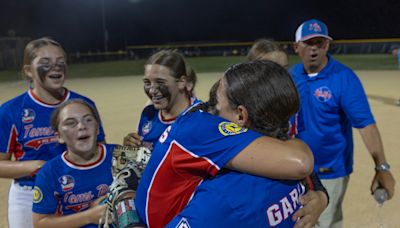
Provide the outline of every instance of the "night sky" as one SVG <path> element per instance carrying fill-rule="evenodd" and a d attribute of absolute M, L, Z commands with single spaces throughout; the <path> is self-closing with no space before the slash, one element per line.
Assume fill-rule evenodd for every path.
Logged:
<path fill-rule="evenodd" d="M 328 26 L 331 36 L 335 39 L 400 38 L 400 0 L 361 1 L 345 0 L 322 1 L 324 0 L 304 1 L 273 0 L 124 0 L 0 0 L 0 36 L 6 36 L 11 33 L 17 36 L 36 38 L 43 36 L 49 36 L 57 40 L 63 45 L 67 52 L 104 50 L 104 36 L 102 20 L 102 2 L 104 2 L 106 28 L 108 32 L 108 49 L 112 51 L 122 49 L 128 45 L 158 44 L 192 42 L 253 41 L 258 38 L 265 37 L 285 41 L 293 40 L 295 30 L 302 21 L 313 18 L 323 20 Z"/>

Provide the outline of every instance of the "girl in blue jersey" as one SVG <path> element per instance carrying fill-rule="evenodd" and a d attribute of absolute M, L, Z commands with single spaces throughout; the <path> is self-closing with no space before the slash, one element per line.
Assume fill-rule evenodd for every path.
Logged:
<path fill-rule="evenodd" d="M 183 225 L 191 227 L 289 227 L 315 224 L 316 219 L 308 222 L 311 224 L 295 224 L 297 217 L 296 212 L 301 207 L 300 199 L 304 191 L 299 181 L 282 181 L 254 176 L 233 171 L 223 170 L 215 178 L 207 179 L 197 187 L 192 199 L 182 212 L 169 223 L 167 227 L 179 227 Z M 298 110 L 299 100 L 296 89 L 288 73 L 282 68 L 271 62 L 256 61 L 234 66 L 226 71 L 221 81 L 213 87 L 210 93 L 210 104 L 215 107 L 213 112 L 231 121 L 259 132 L 283 140 L 288 139 L 287 130 L 289 126 L 288 121 L 290 116 Z M 322 203 L 322 210 L 326 204 Z M 252 89 L 248 89 L 249 85 Z"/>
<path fill-rule="evenodd" d="M 277 63 L 282 66 L 286 69 L 289 67 L 288 54 L 278 43 L 268 39 L 257 39 L 250 49 L 247 55 L 247 61 L 262 60 L 269 60 Z M 310 190 L 321 190 L 316 192 L 308 191 L 306 196 L 302 199 L 311 199 L 307 196 L 315 195 L 319 195 L 321 201 L 325 200 L 324 192 L 327 196 L 328 195 L 325 188 L 323 187 L 319 178 L 316 173 L 313 172 L 310 176 L 305 179 L 306 188 Z M 292 116 L 290 120 L 290 127 L 289 134 L 292 138 L 300 131 L 304 130 L 304 123 L 303 118 L 300 111 L 296 115 Z M 307 223 L 314 224 L 318 221 L 318 216 L 322 213 L 325 208 L 326 204 L 320 204 L 313 207 L 317 212 L 306 215 L 299 223 Z"/>
<path fill-rule="evenodd" d="M 143 79 L 144 85 L 144 90 L 151 102 L 143 110 L 140 118 L 137 132 L 129 133 L 124 139 L 124 145 L 137 147 L 142 146 L 146 146 L 151 150 L 164 130 L 175 121 L 176 117 L 187 108 L 199 102 L 197 98 L 193 97 L 196 80 L 196 75 L 186 62 L 183 56 L 176 51 L 168 50 L 162 50 L 152 55 L 147 61 L 145 65 L 145 70 Z"/>
<path fill-rule="evenodd" d="M 37 175 L 34 189 L 33 206 L 33 223 L 35 227 L 96 227 L 105 212 L 106 206 L 98 203 L 108 191 L 108 187 L 112 182 L 112 151 L 115 146 L 98 143 L 97 136 L 99 125 L 99 117 L 95 109 L 84 101 L 79 99 L 66 101 L 58 108 L 54 111 L 51 122 L 59 143 L 66 145 L 67 149 L 63 154 L 47 162 L 41 169 Z"/>
<path fill-rule="evenodd" d="M 31 213 L 33 189 L 36 171 L 47 161 L 61 154 L 66 148 L 58 145 L 54 132 L 49 123 L 51 112 L 59 105 L 67 100 L 75 98 L 80 98 L 94 106 L 94 102 L 87 98 L 81 95 L 68 90 L 63 86 L 65 81 L 67 66 L 66 54 L 59 43 L 49 38 L 41 38 L 31 41 L 26 45 L 24 53 L 22 72 L 27 76 L 30 82 L 30 88 L 24 93 L 2 104 L 0 108 L 0 177 L 14 179 L 9 192 L 8 211 L 9 228 L 32 227 Z M 100 125 L 100 130 L 98 135 L 99 141 L 104 141 L 104 132 Z"/>

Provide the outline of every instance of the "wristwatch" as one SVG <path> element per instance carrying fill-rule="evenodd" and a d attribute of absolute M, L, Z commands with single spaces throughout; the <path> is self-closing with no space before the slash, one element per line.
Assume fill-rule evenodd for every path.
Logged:
<path fill-rule="evenodd" d="M 390 171 L 390 166 L 389 164 L 385 162 L 386 163 L 382 163 L 376 166 L 375 169 L 377 171 Z"/>

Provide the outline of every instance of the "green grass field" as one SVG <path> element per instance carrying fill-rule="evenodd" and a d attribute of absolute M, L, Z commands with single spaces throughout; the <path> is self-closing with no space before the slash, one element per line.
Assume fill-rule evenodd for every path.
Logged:
<path fill-rule="evenodd" d="M 68 78 L 81 78 L 118 76 L 133 75 L 143 75 L 143 66 L 146 60 L 125 60 L 123 61 L 99 62 L 90 63 L 72 64 L 68 65 Z M 397 59 L 390 55 L 379 54 L 381 55 L 336 55 L 333 57 L 355 70 L 397 70 L 398 68 L 396 60 Z M 200 73 L 211 72 L 223 72 L 229 66 L 245 60 L 245 56 L 230 56 L 226 57 L 195 57 L 187 59 L 196 72 Z M 8 81 L 19 80 L 23 78 L 19 70 L 8 70 L 0 71 L 0 81 Z M 298 56 L 290 56 L 290 66 L 300 61 Z"/>

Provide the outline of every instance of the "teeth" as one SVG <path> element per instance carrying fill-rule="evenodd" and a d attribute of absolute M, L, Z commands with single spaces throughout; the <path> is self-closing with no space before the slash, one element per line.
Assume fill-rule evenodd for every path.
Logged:
<path fill-rule="evenodd" d="M 156 96 L 158 97 L 153 97 L 153 100 L 159 100 L 163 98 L 162 96 Z"/>
<path fill-rule="evenodd" d="M 48 77 L 53 78 L 61 78 L 61 75 L 51 75 Z"/>

